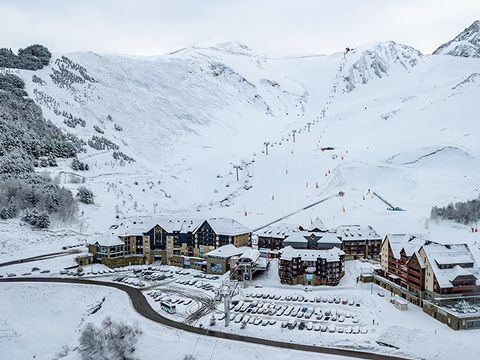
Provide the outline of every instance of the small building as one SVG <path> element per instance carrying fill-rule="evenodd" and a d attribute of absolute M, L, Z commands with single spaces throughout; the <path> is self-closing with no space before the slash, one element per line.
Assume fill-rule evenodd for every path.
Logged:
<path fill-rule="evenodd" d="M 216 274 L 223 274 L 229 271 L 233 267 L 231 263 L 231 259 L 239 257 L 245 252 L 251 248 L 246 247 L 242 247 L 238 248 L 232 244 L 227 244 L 208 252 L 205 256 L 207 263 L 207 267 L 206 269 L 207 273 Z"/>
<path fill-rule="evenodd" d="M 78 265 L 82 267 L 84 266 L 93 264 L 94 260 L 94 256 L 92 253 L 86 252 L 88 253 L 83 253 L 78 255 L 75 260 Z"/>
<path fill-rule="evenodd" d="M 331 249 L 327 250 L 296 249 L 292 247 L 285 247 L 282 251 L 279 263 L 279 276 L 282 283 L 293 285 L 299 284 L 310 285 L 337 285 L 344 274 L 344 261 L 345 255 L 343 251 L 335 247 Z"/>

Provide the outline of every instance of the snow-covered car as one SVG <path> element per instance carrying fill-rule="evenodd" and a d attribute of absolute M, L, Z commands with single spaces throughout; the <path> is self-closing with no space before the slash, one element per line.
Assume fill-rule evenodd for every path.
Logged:
<path fill-rule="evenodd" d="M 328 331 L 331 333 L 335 333 L 336 329 L 336 328 L 333 324 L 328 327 Z"/>
<path fill-rule="evenodd" d="M 306 325 L 306 329 L 308 330 L 312 330 L 313 328 L 313 324 L 312 322 L 308 322 Z"/>
<path fill-rule="evenodd" d="M 352 328 L 353 327 L 349 326 L 345 329 L 345 333 L 350 334 L 352 333 Z"/>

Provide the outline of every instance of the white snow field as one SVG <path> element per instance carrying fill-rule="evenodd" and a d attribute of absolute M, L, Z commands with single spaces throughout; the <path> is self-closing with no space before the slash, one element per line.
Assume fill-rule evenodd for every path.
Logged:
<path fill-rule="evenodd" d="M 44 360 L 59 359 L 80 360 L 81 356 L 76 350 L 81 331 L 88 322 L 98 325 L 108 316 L 115 320 L 120 320 L 130 324 L 138 324 L 143 332 L 137 344 L 136 357 L 143 360 L 156 359 L 183 359 L 184 355 L 193 352 L 197 359 L 228 359 L 240 360 L 248 358 L 286 360 L 293 357 L 303 360 L 312 359 L 312 354 L 294 351 L 204 337 L 161 326 L 146 319 L 134 312 L 127 295 L 117 290 L 91 286 L 36 284 L 3 284 L 0 288 L 0 353 L 2 359 L 20 360 L 31 359 Z M 316 354 L 315 359 L 335 360 L 346 359 L 344 357 Z M 94 314 L 90 311 L 104 299 L 101 309 Z"/>

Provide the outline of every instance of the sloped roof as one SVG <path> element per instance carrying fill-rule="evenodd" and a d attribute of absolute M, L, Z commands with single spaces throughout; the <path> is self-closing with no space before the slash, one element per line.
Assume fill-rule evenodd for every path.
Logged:
<path fill-rule="evenodd" d="M 260 256 L 260 252 L 258 250 L 250 248 L 248 248 L 248 249 L 244 251 L 242 255 L 241 254 L 240 259 L 248 259 L 252 261 L 252 262 L 256 262 Z"/>
<path fill-rule="evenodd" d="M 335 247 L 331 249 L 325 250 L 296 249 L 290 246 L 287 246 L 281 250 L 282 253 L 280 259 L 283 260 L 290 260 L 294 258 L 300 257 L 302 260 L 315 261 L 319 258 L 327 259 L 327 262 L 335 262 L 340 260 L 340 256 L 345 254 L 343 251 Z"/>
<path fill-rule="evenodd" d="M 311 224 L 308 228 L 305 228 L 309 231 L 313 231 L 317 229 L 321 231 L 325 231 L 329 230 L 327 228 L 321 220 L 320 220 L 318 216 Z"/>
<path fill-rule="evenodd" d="M 250 233 L 250 230 L 246 227 L 233 219 L 221 218 L 213 218 L 206 221 L 212 228 L 217 235 L 224 235 L 233 236 Z"/>
<path fill-rule="evenodd" d="M 167 233 L 180 232 L 193 232 L 198 226 L 202 224 L 204 220 L 201 219 L 189 218 L 184 219 L 180 218 L 154 217 L 155 218 L 142 219 L 138 219 L 134 221 L 122 223 L 116 231 L 121 235 L 139 236 L 149 231 L 157 225 L 163 228 Z"/>
<path fill-rule="evenodd" d="M 409 234 L 388 234 L 386 237 L 388 238 L 393 254 L 396 259 L 399 259 L 400 257 L 401 250 L 404 249 L 407 256 L 409 257 L 413 255 L 417 251 L 426 243 L 425 239 L 418 238 L 417 236 Z"/>
<path fill-rule="evenodd" d="M 325 233 L 325 234 L 321 236 L 321 238 L 317 240 L 317 243 L 334 243 L 341 244 L 342 242 L 335 233 Z"/>
<path fill-rule="evenodd" d="M 97 243 L 101 246 L 108 246 L 106 247 L 124 245 L 125 243 L 118 237 L 120 236 L 111 233 L 107 233 L 105 234 L 98 235 L 90 241 L 89 242 L 90 245 L 93 245 Z"/>
<path fill-rule="evenodd" d="M 337 228 L 337 236 L 343 240 L 341 241 L 345 241 L 378 240 L 383 240 L 374 229 L 370 226 L 365 227 L 358 225 L 342 225 Z"/>
<path fill-rule="evenodd" d="M 263 237 L 269 237 L 279 239 L 283 239 L 288 236 L 292 233 L 296 231 L 297 231 L 297 227 L 293 225 L 283 224 L 278 224 L 269 226 L 268 227 L 257 232 L 257 235 Z"/>
<path fill-rule="evenodd" d="M 304 237 L 309 234 L 308 233 L 302 232 L 297 232 L 293 233 L 286 238 L 285 238 L 283 242 L 286 243 L 306 243 L 309 241 Z"/>
<path fill-rule="evenodd" d="M 228 258 L 234 256 L 239 256 L 243 254 L 251 248 L 247 247 L 237 247 L 232 244 L 227 244 L 211 251 L 206 254 L 208 256 L 216 257 L 221 258 Z"/>

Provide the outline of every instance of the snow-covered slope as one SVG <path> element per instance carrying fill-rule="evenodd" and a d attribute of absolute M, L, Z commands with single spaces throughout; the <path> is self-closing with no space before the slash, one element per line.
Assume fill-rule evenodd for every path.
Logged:
<path fill-rule="evenodd" d="M 480 20 L 476 20 L 475 22 L 458 35 L 452 40 L 440 46 L 433 54 L 438 55 L 451 55 L 465 57 L 473 57 L 480 58 Z"/>
<path fill-rule="evenodd" d="M 381 232 L 431 231 L 424 227 L 432 205 L 470 198 L 478 195 L 480 145 L 477 115 L 480 109 L 479 63 L 477 58 L 422 55 L 415 49 L 392 42 L 378 43 L 331 55 L 271 59 L 239 43 L 224 40 L 197 44 L 165 56 L 145 58 L 81 53 L 58 55 L 50 66 L 35 72 L 21 71 L 29 91 L 54 123 L 88 141 L 94 136 L 104 137 L 116 144 L 123 155 L 112 157 L 114 150 L 96 150 L 86 145 L 87 151 L 79 159 L 90 164 L 90 172 L 73 172 L 66 163 L 58 169 L 48 169 L 59 181 L 73 189 L 82 181 L 96 193 L 96 206 L 83 206 L 78 231 L 87 232 L 104 231 L 120 216 L 150 216 L 155 214 L 233 217 L 253 228 L 343 190 L 345 195 L 295 215 L 289 222 L 304 222 L 319 216 L 329 227 L 344 223 L 370 223 Z M 389 212 L 379 200 L 371 197 L 368 189 L 377 191 L 394 204 L 408 210 L 401 213 Z M 85 120 L 85 126 L 68 127 L 64 122 L 66 113 Z M 238 181 L 234 165 L 239 165 Z M 265 142 L 271 143 L 266 154 Z"/>

